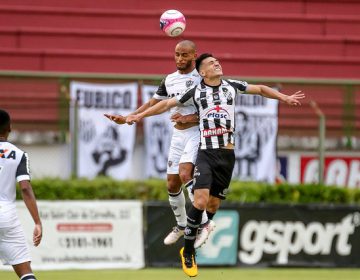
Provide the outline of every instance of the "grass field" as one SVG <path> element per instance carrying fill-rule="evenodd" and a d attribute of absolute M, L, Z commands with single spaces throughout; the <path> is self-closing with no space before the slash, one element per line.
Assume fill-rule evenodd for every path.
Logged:
<path fill-rule="evenodd" d="M 221 279 L 228 280 L 313 280 L 355 280 L 360 279 L 360 269 L 271 269 L 255 269 L 233 268 L 219 268 L 215 269 L 205 268 L 199 268 L 199 275 L 195 279 L 217 280 Z M 100 280 L 110 280 L 114 279 L 135 280 L 158 280 L 162 279 L 179 280 L 188 278 L 181 270 L 176 268 L 157 269 L 130 270 L 81 270 L 59 271 L 38 271 L 36 274 L 38 280 Z M 0 271 L 0 280 L 16 280 L 18 279 L 14 272 L 6 271 Z"/>

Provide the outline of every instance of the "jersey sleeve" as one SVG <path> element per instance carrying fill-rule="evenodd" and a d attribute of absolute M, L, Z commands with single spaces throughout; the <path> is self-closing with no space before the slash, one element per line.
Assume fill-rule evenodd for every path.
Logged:
<path fill-rule="evenodd" d="M 180 94 L 176 96 L 178 105 L 179 104 L 186 105 L 194 104 L 194 97 L 196 89 L 196 85 L 195 87 L 191 88 L 188 89 L 181 94 Z"/>
<path fill-rule="evenodd" d="M 157 90 L 153 96 L 153 98 L 159 100 L 163 100 L 169 97 L 168 96 L 167 90 L 165 84 L 165 77 L 161 82 Z"/>
<path fill-rule="evenodd" d="M 227 80 L 231 86 L 232 86 L 236 89 L 237 89 L 238 94 L 239 93 L 247 93 L 244 91 L 246 91 L 248 84 L 246 81 L 234 80 L 231 79 Z"/>
<path fill-rule="evenodd" d="M 27 153 L 24 153 L 17 168 L 16 174 L 16 178 L 18 182 L 28 180 L 30 180 L 30 176 L 29 161 Z"/>

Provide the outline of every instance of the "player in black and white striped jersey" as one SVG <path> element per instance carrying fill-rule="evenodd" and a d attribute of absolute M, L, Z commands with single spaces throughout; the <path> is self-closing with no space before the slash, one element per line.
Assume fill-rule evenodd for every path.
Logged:
<path fill-rule="evenodd" d="M 17 214 L 15 202 L 16 196 L 16 181 L 18 181 L 21 189 L 23 199 L 35 223 L 35 228 L 33 234 L 33 243 L 36 247 L 40 244 L 42 237 L 42 227 L 37 207 L 35 197 L 30 182 L 29 166 L 27 154 L 11 143 L 7 141 L 8 136 L 11 130 L 10 117 L 6 111 L 0 109 L 0 258 L 3 263 L 7 265 L 12 265 L 14 270 L 21 280 L 32 280 L 36 279 L 31 269 L 30 262 L 31 260 L 29 250 L 25 236 Z"/>
<path fill-rule="evenodd" d="M 237 92 L 244 93 L 248 85 L 247 82 L 232 80 L 224 80 L 217 86 L 207 86 L 203 80 L 200 85 L 189 90 L 179 99 L 179 102 L 185 104 L 194 103 L 198 109 L 200 122 L 201 140 L 200 149 L 215 149 L 222 148 L 229 144 L 229 143 L 234 144 L 235 111 L 235 96 Z"/>
<path fill-rule="evenodd" d="M 182 95 L 161 102 L 137 115 L 129 117 L 129 121 L 137 122 L 145 117 L 162 113 L 173 107 L 183 104 L 193 103 L 197 107 L 200 123 L 200 145 L 194 171 L 194 202 L 188 213 L 188 222 L 185 231 L 185 245 L 181 252 L 182 265 L 185 273 L 190 276 L 197 276 L 197 269 L 194 246 L 197 230 L 199 226 L 202 212 L 206 209 L 208 213 L 215 214 L 222 200 L 226 198 L 235 162 L 234 148 L 235 114 L 235 94 L 258 94 L 268 98 L 277 99 L 289 105 L 296 106 L 301 104 L 299 100 L 305 98 L 304 94 L 299 91 L 292 95 L 285 95 L 276 90 L 264 85 L 253 85 L 243 81 L 222 79 L 223 73 L 219 62 L 212 54 L 206 53 L 199 56 L 196 61 L 196 68 L 203 79 L 199 85 L 188 90 Z"/>

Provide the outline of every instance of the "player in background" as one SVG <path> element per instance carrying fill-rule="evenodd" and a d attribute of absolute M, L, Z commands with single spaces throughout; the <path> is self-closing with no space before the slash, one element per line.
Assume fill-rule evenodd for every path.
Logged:
<path fill-rule="evenodd" d="M 33 242 L 34 246 L 38 246 L 42 238 L 42 226 L 38 211 L 36 200 L 30 182 L 29 163 L 27 154 L 14 145 L 7 141 L 11 128 L 11 123 L 9 114 L 5 111 L 0 109 L 0 258 L 4 265 L 11 265 L 18 276 L 22 280 L 32 280 L 36 279 L 32 271 L 30 264 L 31 260 L 29 250 L 23 230 L 17 215 L 15 202 L 16 198 L 16 181 L 18 181 L 21 189 L 22 197 L 34 221 L 35 225 L 33 233 Z"/>
<path fill-rule="evenodd" d="M 185 245 L 180 252 L 183 270 L 189 277 L 197 276 L 198 272 L 195 256 L 194 244 L 202 213 L 206 209 L 208 213 L 215 214 L 219 207 L 222 200 L 226 198 L 235 162 L 234 145 L 235 119 L 235 96 L 240 93 L 253 94 L 258 94 L 268 98 L 277 99 L 289 105 L 300 106 L 300 100 L 306 96 L 299 91 L 292 95 L 287 95 L 263 85 L 253 85 L 243 81 L 222 79 L 223 73 L 219 61 L 211 54 L 206 53 L 199 56 L 196 61 L 196 68 L 203 79 L 200 84 L 188 90 L 184 94 L 161 102 L 141 113 L 127 118 L 127 122 L 137 122 L 146 117 L 162 113 L 171 108 L 183 104 L 193 104 L 198 108 L 200 133 L 200 145 L 194 170 L 194 202 L 188 212 L 187 223 L 185 231 Z"/>
<path fill-rule="evenodd" d="M 188 191 L 191 202 L 193 202 L 192 188 L 193 182 L 193 171 L 198 149 L 200 136 L 199 131 L 197 110 L 192 103 L 186 106 L 180 105 L 171 110 L 172 115 L 171 120 L 175 123 L 172 135 L 171 143 L 168 157 L 167 172 L 167 186 L 170 205 L 175 216 L 177 224 L 164 240 L 164 244 L 168 245 L 173 244 L 183 235 L 186 224 L 185 196 L 181 187 L 183 183 Z M 177 71 L 166 76 L 162 81 L 157 91 L 151 99 L 129 115 L 135 115 L 140 113 L 153 106 L 159 102 L 176 96 L 195 85 L 198 85 L 201 79 L 195 67 L 195 60 L 197 56 L 195 44 L 191 41 L 185 40 L 178 43 L 175 48 L 175 60 Z M 207 218 L 206 211 L 204 211 L 202 219 L 201 225 L 196 243 L 196 247 L 200 247 L 207 240 L 208 236 L 215 226 L 215 223 Z M 118 124 L 123 124 L 127 121 L 125 116 L 104 114 L 105 116 Z"/>

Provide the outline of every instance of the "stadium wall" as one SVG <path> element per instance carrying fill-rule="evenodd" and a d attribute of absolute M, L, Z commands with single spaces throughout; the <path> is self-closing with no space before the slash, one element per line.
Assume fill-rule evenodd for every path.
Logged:
<path fill-rule="evenodd" d="M 237 203 L 224 203 L 214 218 L 216 227 L 204 246 L 197 251 L 197 261 L 200 266 L 267 267 L 360 267 L 360 206 L 309 204 L 305 205 L 259 204 Z M 172 267 L 179 267 L 179 250 L 184 244 L 180 241 L 172 246 L 165 246 L 162 241 L 174 223 L 174 218 L 167 202 L 122 201 L 38 201 L 45 234 L 42 245 L 38 247 L 31 246 L 34 269 L 94 269 L 115 268 Z M 33 224 L 25 205 L 19 201 L 17 207 L 27 236 L 32 237 Z M 6 269 L 1 264 L 0 269 Z"/>
<path fill-rule="evenodd" d="M 204 266 L 275 267 L 359 267 L 360 246 L 359 242 L 360 234 L 360 206 L 306 205 L 243 204 L 239 203 L 229 204 L 224 203 L 214 218 L 217 227 L 205 245 L 197 251 L 197 264 Z M 147 221 L 147 229 L 145 242 L 147 266 L 178 266 L 178 253 L 183 244 L 179 242 L 173 246 L 163 246 L 163 238 L 174 223 L 170 207 L 165 203 L 150 203 L 145 206 Z"/>

